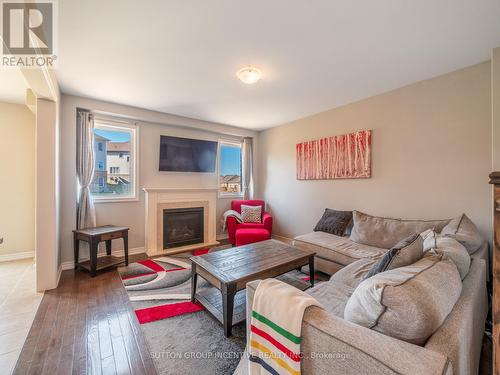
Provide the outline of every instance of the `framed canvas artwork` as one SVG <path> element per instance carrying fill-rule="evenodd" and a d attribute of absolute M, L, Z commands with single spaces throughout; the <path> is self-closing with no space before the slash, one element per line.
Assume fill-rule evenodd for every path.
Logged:
<path fill-rule="evenodd" d="M 296 145 L 296 174 L 298 180 L 344 179 L 349 178 L 371 178 L 371 130 L 363 130 L 347 134 L 329 137 L 303 142 Z"/>

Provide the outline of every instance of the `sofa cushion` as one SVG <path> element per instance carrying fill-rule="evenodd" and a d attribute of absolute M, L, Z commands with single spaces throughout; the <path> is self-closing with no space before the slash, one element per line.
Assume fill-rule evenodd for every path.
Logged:
<path fill-rule="evenodd" d="M 339 211 L 327 208 L 326 208 L 321 218 L 315 226 L 314 231 L 321 231 L 327 233 L 333 234 L 339 236 L 343 236 L 349 224 L 352 219 L 352 211 Z"/>
<path fill-rule="evenodd" d="M 388 250 L 356 243 L 350 240 L 346 237 L 342 237 L 322 232 L 312 232 L 307 234 L 295 237 L 294 241 L 294 245 L 305 250 L 316 252 L 317 257 L 323 258 L 345 266 L 361 258 L 375 258 L 381 256 Z"/>
<path fill-rule="evenodd" d="M 465 247 L 455 239 L 436 234 L 433 230 L 426 237 L 424 241 L 424 252 L 427 252 L 428 254 L 441 255 L 443 259 L 450 258 L 456 265 L 462 280 L 465 278 L 469 271 L 471 262 L 471 258 Z"/>
<path fill-rule="evenodd" d="M 365 259 L 360 259 L 346 266 L 335 273 L 331 276 L 330 281 L 343 284 L 353 288 L 356 288 L 364 279 L 368 273 L 373 267 L 377 260 L 372 258 L 363 258 Z"/>
<path fill-rule="evenodd" d="M 366 274 L 365 278 L 371 277 L 379 273 L 396 268 L 403 267 L 414 263 L 423 257 L 423 238 L 418 234 L 413 234 L 408 237 L 400 241 L 393 247 L 381 258 L 375 263 L 370 271 Z"/>
<path fill-rule="evenodd" d="M 349 286 L 342 283 L 338 283 L 334 281 L 328 281 L 317 284 L 314 288 L 307 289 L 305 292 L 313 297 L 322 304 L 326 311 L 338 317 L 342 318 L 344 313 L 345 306 L 348 300 L 354 291 L 355 288 Z"/>
<path fill-rule="evenodd" d="M 262 219 L 262 206 L 257 206 L 241 205 L 241 216 L 244 223 L 260 223 L 262 222 L 261 217 Z"/>
<path fill-rule="evenodd" d="M 358 243 L 376 247 L 389 249 L 399 242 L 401 239 L 405 238 L 414 233 L 420 233 L 428 229 L 434 229 L 439 232 L 450 220 L 433 220 L 429 221 L 419 220 L 405 220 L 371 216 L 354 210 L 353 215 L 353 226 L 350 237 L 351 240 Z"/>
<path fill-rule="evenodd" d="M 425 257 L 412 265 L 391 270 L 378 274 L 361 282 L 347 302 L 344 313 L 344 319 L 393 337 L 412 343 L 422 345 L 439 328 L 453 308 L 461 293 L 462 285 L 459 273 L 454 263 L 449 259 L 442 260 L 435 257 Z"/>
<path fill-rule="evenodd" d="M 482 236 L 474 223 L 464 214 L 463 214 L 453 219 L 442 229 L 441 234 L 442 235 L 456 239 L 459 242 L 466 248 L 470 255 L 479 249 L 484 241 Z"/>

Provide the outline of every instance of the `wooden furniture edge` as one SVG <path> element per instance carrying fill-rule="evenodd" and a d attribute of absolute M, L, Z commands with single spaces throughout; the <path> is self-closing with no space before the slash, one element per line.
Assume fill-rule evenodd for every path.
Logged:
<path fill-rule="evenodd" d="M 492 268 L 492 282 L 493 286 L 492 297 L 492 326 L 493 356 L 493 374 L 500 374 L 500 171 L 494 171 L 489 176 L 489 183 L 493 185 L 493 240 L 492 259 L 493 263 Z"/>

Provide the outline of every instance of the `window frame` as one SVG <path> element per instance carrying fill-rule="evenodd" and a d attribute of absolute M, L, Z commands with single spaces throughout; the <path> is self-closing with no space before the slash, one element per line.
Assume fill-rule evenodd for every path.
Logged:
<path fill-rule="evenodd" d="M 95 119 L 94 124 L 94 129 L 99 129 L 111 131 L 125 131 L 131 133 L 131 150 L 130 154 L 131 160 L 130 164 L 131 186 L 131 195 L 103 196 L 95 195 L 91 193 L 92 201 L 97 204 L 102 203 L 109 203 L 128 202 L 139 201 L 139 175 L 138 171 L 139 161 L 139 126 L 127 123 L 116 123 L 113 121 L 109 121 L 102 119 Z"/>
<path fill-rule="evenodd" d="M 226 198 L 230 199 L 235 198 L 243 198 L 243 187 L 242 182 L 243 184 L 242 167 L 242 143 L 235 140 L 219 139 L 218 144 L 217 172 L 217 177 L 218 183 L 217 187 L 218 193 L 218 198 Z M 221 182 L 221 158 L 222 160 L 221 147 L 224 145 L 234 147 L 238 147 L 240 150 L 240 192 L 221 192 L 220 188 Z"/>

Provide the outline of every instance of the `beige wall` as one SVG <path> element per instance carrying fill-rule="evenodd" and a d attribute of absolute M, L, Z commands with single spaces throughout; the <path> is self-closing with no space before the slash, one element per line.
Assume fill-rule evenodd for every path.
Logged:
<path fill-rule="evenodd" d="M 311 231 L 325 207 L 350 210 L 357 209 L 371 214 L 408 218 L 449 218 L 465 211 L 489 239 L 491 234 L 491 187 L 487 184 L 491 163 L 491 83 L 490 63 L 486 62 L 475 66 L 408 86 L 352 104 L 334 109 L 262 132 L 259 138 L 260 150 L 258 188 L 264 195 L 275 218 L 275 234 L 291 237 Z M 354 131 L 360 129 L 373 129 L 372 179 L 309 181 L 297 181 L 295 177 L 295 144 L 302 141 Z"/>
<path fill-rule="evenodd" d="M 76 119 L 76 108 L 80 107 L 136 119 L 143 119 L 147 121 L 137 122 L 139 129 L 139 188 L 148 187 L 195 187 L 216 188 L 218 183 L 217 174 L 158 172 L 159 144 L 160 135 L 169 135 L 210 140 L 218 140 L 221 136 L 225 139 L 236 139 L 246 136 L 256 137 L 257 133 L 224 125 L 206 122 L 125 106 L 71 96 L 62 95 L 61 148 L 61 228 L 62 262 L 69 262 L 73 260 L 72 230 L 75 224 L 77 191 L 77 184 L 75 167 Z M 129 202 L 96 203 L 96 213 L 98 225 L 105 224 L 125 225 L 130 227 L 129 248 L 144 248 L 145 236 L 145 203 L 144 194 L 141 189 L 138 202 Z M 218 233 L 221 232 L 220 219 L 223 213 L 229 206 L 230 199 L 218 199 L 217 207 L 218 223 Z M 123 248 L 120 240 L 113 244 L 113 250 Z"/>
<path fill-rule="evenodd" d="M 493 49 L 492 56 L 492 64 L 491 68 L 492 76 L 492 144 L 492 149 L 493 153 L 492 158 L 492 171 L 500 171 L 500 47 Z"/>
<path fill-rule="evenodd" d="M 0 238 L 4 237 L 4 243 L 0 245 L 0 256 L 5 255 L 26 252 L 34 252 L 35 248 L 35 117 L 25 105 L 5 103 L 0 103 Z"/>
<path fill-rule="evenodd" d="M 58 115 L 57 103 L 52 100 L 37 98 L 36 105 L 36 219 L 36 253 L 37 275 L 37 290 L 41 291 L 56 288 L 60 277 L 59 260 L 59 161 Z"/>
<path fill-rule="evenodd" d="M 37 274 L 37 291 L 41 291 L 56 288 L 61 274 L 60 263 L 59 230 L 60 224 L 59 187 L 59 139 L 60 93 L 55 72 L 46 68 L 36 69 L 27 68 L 21 70 L 29 90 L 26 100 L 32 111 L 36 113 L 35 142 L 35 239 Z"/>

